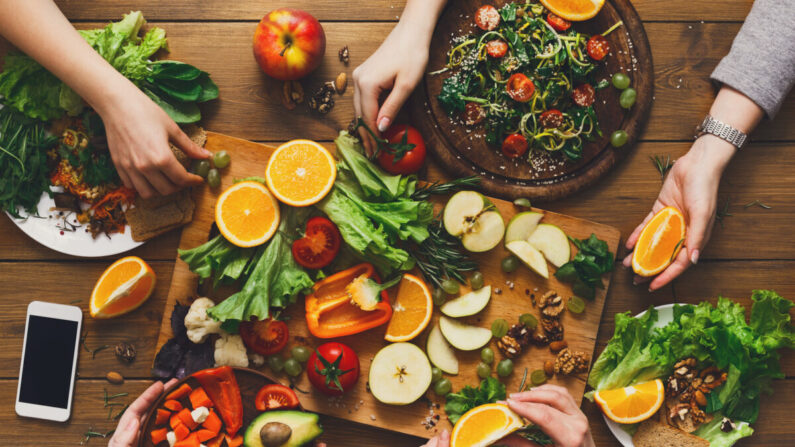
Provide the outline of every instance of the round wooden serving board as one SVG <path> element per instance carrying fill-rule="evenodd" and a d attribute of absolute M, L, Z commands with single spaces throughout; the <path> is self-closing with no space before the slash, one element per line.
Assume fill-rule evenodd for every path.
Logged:
<path fill-rule="evenodd" d="M 629 0 L 608 0 L 597 16 L 585 22 L 575 22 L 574 27 L 579 31 L 590 34 L 602 33 L 621 19 L 624 25 L 606 36 L 611 46 L 611 53 L 597 73 L 596 79 L 608 79 L 613 73 L 622 71 L 631 75 L 632 85 L 637 91 L 637 103 L 627 112 L 618 105 L 619 91 L 611 86 L 597 91 L 595 106 L 603 136 L 584 146 L 584 155 L 581 161 L 561 163 L 564 157 L 561 153 L 534 168 L 525 156 L 513 162 L 501 155 L 499 148 L 485 143 L 482 127 L 469 128 L 461 123 L 459 119 L 450 119 L 435 97 L 440 93 L 442 82 L 452 74 L 448 72 L 436 75 L 426 75 L 412 96 L 411 103 L 412 121 L 424 135 L 430 150 L 450 174 L 457 177 L 480 175 L 482 189 L 489 194 L 511 199 L 526 197 L 541 201 L 549 201 L 569 195 L 590 184 L 603 175 L 629 151 L 648 117 L 653 95 L 653 70 L 650 47 L 640 19 Z M 437 25 L 431 44 L 428 73 L 446 66 L 451 37 L 476 31 L 472 16 L 479 7 L 487 3 L 482 0 L 459 0 L 448 4 Z M 609 134 L 618 129 L 625 129 L 630 137 L 628 143 L 618 150 L 609 144 Z M 508 1 L 498 0 L 494 3 L 498 8 Z"/>

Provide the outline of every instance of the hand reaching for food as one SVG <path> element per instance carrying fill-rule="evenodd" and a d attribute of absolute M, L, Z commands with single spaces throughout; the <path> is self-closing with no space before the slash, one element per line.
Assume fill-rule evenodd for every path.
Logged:
<path fill-rule="evenodd" d="M 546 384 L 534 388 L 529 391 L 509 395 L 507 401 L 508 406 L 519 415 L 536 425 L 554 441 L 554 445 L 558 447 L 591 447 L 595 446 L 587 419 L 567 389 L 559 386 Z M 498 443 L 511 447 L 527 447 L 537 445 L 517 435 L 511 435 Z"/>
<path fill-rule="evenodd" d="M 109 441 L 108 447 L 132 447 L 138 444 L 140 433 L 144 419 L 149 409 L 157 400 L 162 393 L 176 383 L 178 379 L 172 379 L 164 385 L 162 382 L 156 381 L 131 404 L 120 418 L 119 423 L 113 435 Z"/>

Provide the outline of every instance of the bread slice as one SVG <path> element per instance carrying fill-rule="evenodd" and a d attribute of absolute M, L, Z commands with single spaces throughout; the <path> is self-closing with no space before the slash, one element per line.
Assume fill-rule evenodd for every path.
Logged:
<path fill-rule="evenodd" d="M 632 439 L 635 447 L 709 447 L 710 443 L 706 440 L 671 426 L 652 420 L 647 420 L 640 424 L 637 431 Z"/>

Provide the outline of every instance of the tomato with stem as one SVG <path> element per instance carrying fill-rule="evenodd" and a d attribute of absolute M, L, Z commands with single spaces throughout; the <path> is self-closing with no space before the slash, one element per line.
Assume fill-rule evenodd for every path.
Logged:
<path fill-rule="evenodd" d="M 324 394 L 332 396 L 340 395 L 352 389 L 358 380 L 360 373 L 360 366 L 358 357 L 351 347 L 338 342 L 328 342 L 319 346 L 309 359 L 307 367 L 307 375 L 310 382 L 317 389 Z"/>
<path fill-rule="evenodd" d="M 289 336 L 289 331 L 287 325 L 283 321 L 275 320 L 270 318 L 262 321 L 246 321 L 240 323 L 239 330 L 241 337 L 248 348 L 257 353 L 263 355 L 271 355 L 279 352 L 286 346 Z"/>
<path fill-rule="evenodd" d="M 426 148 L 424 140 L 418 130 L 411 126 L 402 124 L 392 126 L 385 132 L 383 136 L 387 144 L 379 144 L 379 148 L 377 156 L 378 163 L 383 169 L 392 174 L 399 174 L 404 175 L 416 173 L 421 168 L 425 161 L 426 157 Z"/>
<path fill-rule="evenodd" d="M 341 235 L 336 225 L 327 218 L 318 216 L 312 218 L 307 221 L 305 232 L 303 237 L 294 241 L 291 248 L 293 257 L 297 263 L 304 267 L 314 269 L 319 269 L 325 267 L 331 263 L 337 255 L 341 247 Z"/>

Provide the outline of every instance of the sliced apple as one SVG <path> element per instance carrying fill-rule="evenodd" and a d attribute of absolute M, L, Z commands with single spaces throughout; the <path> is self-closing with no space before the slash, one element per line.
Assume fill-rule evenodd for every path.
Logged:
<path fill-rule="evenodd" d="M 506 228 L 504 242 L 506 245 L 511 242 L 518 240 L 527 240 L 536 229 L 540 220 L 544 217 L 542 213 L 527 211 L 515 215 L 509 222 Z"/>
<path fill-rule="evenodd" d="M 457 318 L 476 314 L 485 308 L 491 298 L 491 286 L 485 286 L 477 290 L 472 291 L 445 303 L 440 309 L 442 313 L 450 317 Z"/>
<path fill-rule="evenodd" d="M 490 250 L 500 243 L 505 233 L 505 224 L 500 214 L 492 206 L 486 197 L 474 191 L 460 191 L 452 196 L 446 204 L 443 215 L 443 223 L 446 230 L 449 234 L 461 238 L 463 246 L 468 250 L 474 252 L 482 252 Z"/>
<path fill-rule="evenodd" d="M 534 271 L 547 280 L 549 276 L 546 260 L 543 255 L 527 241 L 519 240 L 507 244 L 506 248 L 515 255 L 532 270 Z"/>
<path fill-rule="evenodd" d="M 548 261 L 557 267 L 561 266 L 570 260 L 571 253 L 569 240 L 564 232 L 557 226 L 550 224 L 539 224 L 535 230 L 527 240 L 532 246 L 541 252 Z"/>
<path fill-rule="evenodd" d="M 468 351 L 478 349 L 486 345 L 490 340 L 492 336 L 491 330 L 475 326 L 465 324 L 445 316 L 441 316 L 439 322 L 439 327 L 446 340 L 454 347 L 461 350 Z"/>
<path fill-rule="evenodd" d="M 427 356 L 420 348 L 413 344 L 405 342 L 389 344 L 380 350 L 373 359 L 370 366 L 369 377 L 370 391 L 377 400 L 386 404 L 397 405 L 406 405 L 418 400 L 426 391 L 432 382 L 432 375 L 431 366 Z"/>
<path fill-rule="evenodd" d="M 459 363 L 457 358 L 453 349 L 445 339 L 438 325 L 436 325 L 431 331 L 428 338 L 426 350 L 431 363 L 446 373 L 456 375 L 459 370 Z"/>

